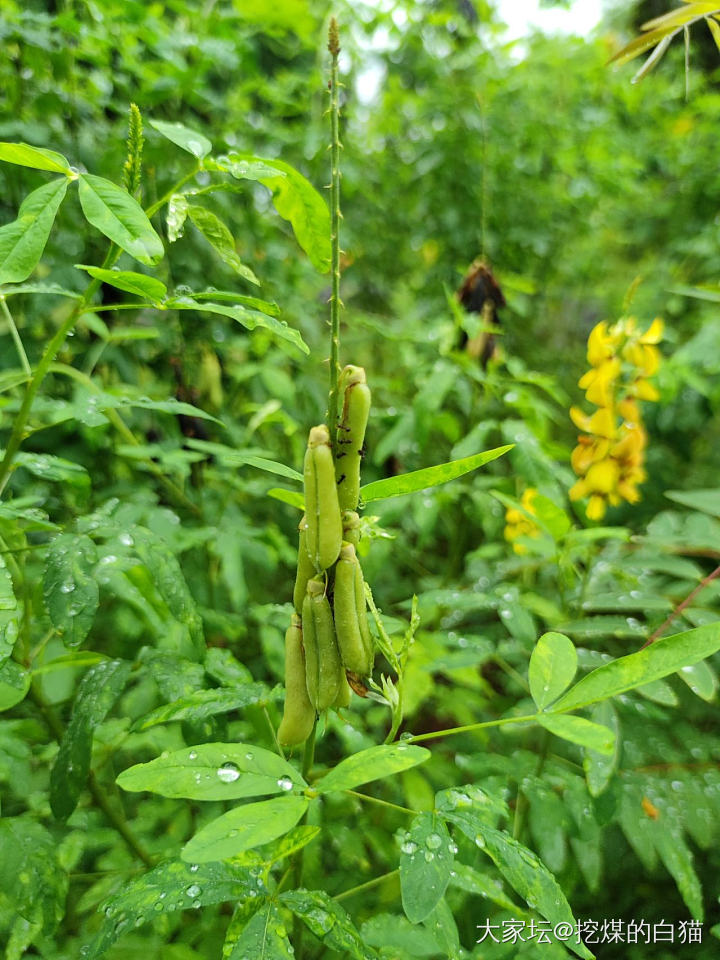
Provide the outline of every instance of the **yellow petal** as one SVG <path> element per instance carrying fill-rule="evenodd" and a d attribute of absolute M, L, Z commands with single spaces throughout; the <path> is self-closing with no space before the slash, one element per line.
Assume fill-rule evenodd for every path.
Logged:
<path fill-rule="evenodd" d="M 646 380 L 639 378 L 632 386 L 632 391 L 637 398 L 646 401 L 655 402 L 660 399 L 660 395 L 656 388 Z"/>
<path fill-rule="evenodd" d="M 592 520 L 599 520 L 604 517 L 606 510 L 606 502 L 603 497 L 595 495 L 590 498 L 586 511 L 587 517 Z"/>
<path fill-rule="evenodd" d="M 595 367 L 600 365 L 604 360 L 612 356 L 613 352 L 613 347 L 612 338 L 608 336 L 607 322 L 603 321 L 595 326 L 589 335 L 588 339 L 587 354 L 587 359 L 590 364 Z"/>
<path fill-rule="evenodd" d="M 616 419 L 612 410 L 607 408 L 600 408 L 590 419 L 589 432 L 599 437 L 614 438 L 616 431 Z"/>
<path fill-rule="evenodd" d="M 608 494 L 615 488 L 619 475 L 619 466 L 615 460 L 609 459 L 592 465 L 588 471 L 585 480 L 588 490 L 592 493 L 597 493 Z"/>
<path fill-rule="evenodd" d="M 579 429 L 586 432 L 590 432 L 590 424 L 591 420 L 590 416 L 586 414 L 577 406 L 572 406 L 569 411 L 569 414 L 572 421 Z"/>
<path fill-rule="evenodd" d="M 587 489 L 584 480 L 580 479 L 571 487 L 568 494 L 571 501 L 575 501 L 581 499 L 587 495 Z"/>
<path fill-rule="evenodd" d="M 655 344 L 659 343 L 663 336 L 664 328 L 664 324 L 662 318 L 655 318 L 646 332 L 641 335 L 639 339 L 641 343 L 648 344 Z"/>

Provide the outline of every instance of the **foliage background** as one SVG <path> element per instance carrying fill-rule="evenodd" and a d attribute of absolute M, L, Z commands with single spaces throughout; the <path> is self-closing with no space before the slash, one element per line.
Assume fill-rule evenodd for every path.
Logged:
<path fill-rule="evenodd" d="M 373 541 L 364 569 L 391 627 L 418 593 L 422 623 L 408 681 L 408 727 L 415 733 L 469 722 L 522 705 L 528 652 L 542 629 L 564 629 L 586 652 L 586 665 L 633 651 L 717 561 L 717 523 L 668 500 L 665 491 L 714 487 L 720 462 L 720 335 L 716 301 L 687 297 L 682 288 L 718 283 L 718 59 L 692 70 L 686 101 L 680 50 L 642 85 L 605 63 L 627 36 L 632 10 L 617 11 L 589 38 L 534 34 L 509 46 L 492 3 L 401 2 L 334 7 L 343 29 L 344 359 L 367 366 L 374 396 L 365 481 L 510 442 L 518 444 L 511 457 L 469 480 L 378 507 L 379 525 L 395 537 Z M 89 323 L 81 324 L 59 358 L 93 375 L 107 390 L 192 401 L 225 425 L 133 411 L 130 424 L 145 446 L 138 453 L 120 443 L 110 424 L 91 424 L 75 413 L 88 399 L 65 378 L 53 376 L 23 449 L 68 459 L 86 471 L 57 483 L 20 467 L 8 491 L 41 512 L 33 523 L 0 516 L 4 538 L 20 551 L 30 644 L 40 667 L 67 652 L 50 628 L 42 597 L 43 550 L 50 536 L 105 507 L 117 529 L 143 524 L 178 558 L 212 648 L 232 652 L 256 679 L 274 684 L 282 674 L 282 640 L 295 560 L 295 513 L 265 496 L 274 479 L 192 446 L 186 434 L 300 465 L 308 428 L 324 409 L 327 278 L 316 273 L 259 188 L 213 194 L 211 207 L 231 225 L 239 253 L 313 349 L 309 360 L 261 331 L 250 336 L 221 318 L 188 320 L 148 312 L 104 314 L 112 335 L 105 343 Z M 290 162 L 320 188 L 328 179 L 324 42 L 329 6 L 319 2 L 31 2 L 5 1 L 0 19 L 0 138 L 50 146 L 92 172 L 119 181 L 130 101 L 149 119 L 179 121 L 211 138 L 218 153 L 236 148 Z M 578 768 L 579 752 L 535 732 L 440 741 L 428 771 L 406 775 L 386 796 L 425 810 L 435 789 L 491 777 L 522 810 L 520 833 L 557 874 L 577 916 L 678 920 L 705 900 L 707 927 L 717 921 L 718 746 L 715 708 L 678 683 L 652 700 L 630 696 L 616 705 L 623 730 L 619 777 L 593 802 L 593 817 L 572 820 L 565 769 Z M 586 335 L 597 321 L 620 315 L 627 290 L 641 276 L 632 309 L 645 322 L 660 313 L 667 323 L 660 403 L 648 412 L 650 477 L 640 506 L 615 510 L 607 519 L 633 539 L 518 559 L 503 540 L 503 508 L 489 489 L 515 496 L 536 485 L 582 528 L 565 499 L 574 434 L 566 409 L 578 401 Z M 32 845 L 27 891 L 11 856 L 0 869 L 0 922 L 13 956 L 75 957 L 100 922 L 94 911 L 139 865 L 86 795 L 66 825 L 52 819 L 47 781 L 55 752 L 49 717 L 28 700 L 2 715 L 0 750 L 3 822 L 27 831 L 14 846 Z M 260 709 L 131 733 L 129 724 L 159 704 L 217 680 L 194 664 L 184 672 L 157 653 L 179 653 L 172 618 L 146 575 L 112 571 L 100 583 L 101 603 L 87 646 L 136 663 L 133 683 L 95 733 L 93 768 L 152 856 L 170 855 L 207 817 L 207 805 L 121 795 L 110 784 L 124 767 L 184 744 L 224 738 L 270 742 Z M 308 874 L 333 894 L 395 867 L 397 850 L 388 839 L 404 820 L 346 802 L 323 850 L 308 848 Z M 470 262 L 482 251 L 490 258 L 509 302 L 502 316 L 502 362 L 485 373 L 458 349 L 458 320 L 448 301 Z M 169 916 L 126 935 L 108 955 L 117 959 L 155 948 L 170 960 L 219 956 L 228 917 L 220 906 Z M 70 200 L 62 209 L 37 275 L 78 290 L 84 279 L 73 263 L 100 263 L 106 247 Z M 190 225 L 158 274 L 173 288 L 228 287 L 238 280 Z M 345 722 L 333 720 L 321 749 L 322 764 L 384 738 L 387 717 L 378 705 L 364 702 Z M 144 200 L 151 204 L 188 169 L 188 157 L 146 128 Z M 37 360 L 63 309 L 55 300 L 26 295 L 12 300 L 31 363 Z M 82 667 L 39 673 L 36 685 L 56 716 L 67 722 Z M 464 947 L 473 956 L 474 925 L 497 909 L 456 884 L 449 898 Z M 4 164 L 0 169 L 0 221 L 8 223 L 42 174 Z M 359 925 L 398 910 L 397 887 L 391 881 L 347 903 Z M 195 512 L 169 500 L 147 466 L 150 457 L 187 492 Z M 685 626 L 718 620 L 717 590 L 707 588 Z M 9 333 L 3 328 L 0 376 L 17 365 Z M 601 956 L 682 956 L 659 946 L 639 953 L 606 947 Z M 670 847 L 648 833 L 655 825 L 639 803 L 651 799 Z M 17 410 L 20 396 L 2 393 L 4 426 Z M 714 955 L 710 944 L 683 948 L 695 958 Z M 110 535 L 100 550 L 114 557 L 119 543 Z M 105 303 L 124 298 L 104 286 Z"/>

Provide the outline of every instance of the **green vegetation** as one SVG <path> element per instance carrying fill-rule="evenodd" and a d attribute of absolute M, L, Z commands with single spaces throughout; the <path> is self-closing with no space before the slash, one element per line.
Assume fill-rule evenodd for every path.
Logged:
<path fill-rule="evenodd" d="M 0 87 L 0 942 L 7 960 L 125 960 L 151 951 L 163 960 L 371 958 L 713 958 L 718 950 L 720 755 L 716 718 L 720 642 L 720 255 L 717 159 L 720 59 L 692 62 L 698 30 L 720 46 L 720 5 L 688 2 L 633 37 L 635 11 L 624 8 L 587 38 L 536 33 L 509 45 L 497 10 L 484 0 L 331 5 L 308 2 L 3 2 Z M 649 54 L 639 76 L 636 84 L 626 61 Z M 610 935 L 646 923 L 636 941 Z"/>

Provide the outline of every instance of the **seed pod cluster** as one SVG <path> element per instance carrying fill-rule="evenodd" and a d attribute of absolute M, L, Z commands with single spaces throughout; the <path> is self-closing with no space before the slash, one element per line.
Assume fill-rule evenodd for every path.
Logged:
<path fill-rule="evenodd" d="M 305 513 L 299 525 L 298 563 L 293 594 L 294 615 L 286 636 L 286 707 L 278 735 L 279 742 L 289 747 L 303 742 L 309 736 L 317 714 L 329 708 L 341 709 L 350 705 L 352 690 L 364 692 L 362 680 L 371 674 L 375 654 L 368 622 L 364 580 L 356 550 L 360 537 L 360 519 L 356 510 L 359 501 L 361 459 L 370 407 L 370 393 L 363 368 L 349 365 L 342 372 L 337 386 L 343 398 L 342 413 L 338 423 L 334 455 L 329 428 L 323 424 L 310 429 L 303 470 Z"/>

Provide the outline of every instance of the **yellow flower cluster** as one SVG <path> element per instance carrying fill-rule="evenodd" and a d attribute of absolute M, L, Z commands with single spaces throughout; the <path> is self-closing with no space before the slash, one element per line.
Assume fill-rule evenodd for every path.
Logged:
<path fill-rule="evenodd" d="M 636 319 L 628 316 L 609 326 L 605 321 L 596 325 L 588 338 L 587 359 L 591 367 L 578 382 L 587 400 L 599 409 L 589 416 L 576 406 L 570 409 L 570 417 L 582 432 L 571 458 L 572 466 L 579 479 L 569 491 L 571 501 L 589 497 L 586 513 L 589 519 L 598 520 L 604 516 L 608 505 L 615 506 L 624 500 L 632 504 L 641 499 L 637 487 L 647 478 L 644 468 L 647 440 L 638 401 L 658 401 L 660 395 L 648 379 L 656 372 L 660 362 L 660 353 L 656 345 L 662 339 L 663 323 L 657 317 L 645 333 L 638 331 Z"/>
<path fill-rule="evenodd" d="M 539 527 L 524 513 L 520 510 L 515 508 L 507 508 L 505 517 L 506 525 L 504 531 L 504 538 L 512 544 L 514 552 L 518 554 L 527 554 L 527 549 L 523 544 L 515 542 L 519 537 L 537 537 L 540 533 Z M 534 488 L 527 488 L 522 495 L 521 504 L 524 510 L 529 514 L 535 515 L 533 503 L 538 491 Z"/>

